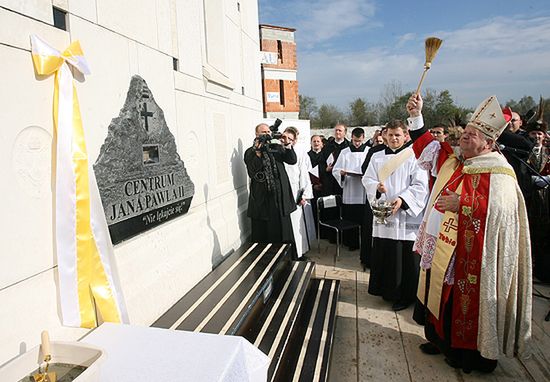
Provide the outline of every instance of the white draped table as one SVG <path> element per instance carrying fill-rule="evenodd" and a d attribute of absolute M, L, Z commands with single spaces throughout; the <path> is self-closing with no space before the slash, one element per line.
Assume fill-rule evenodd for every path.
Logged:
<path fill-rule="evenodd" d="M 237 382 L 252 381 L 266 381 L 268 368 L 270 361 L 268 357 L 242 337 L 217 335 L 156 328 L 104 323 L 79 341 L 105 349 L 107 359 L 101 366 L 101 382 L 148 381 L 162 382 L 167 381 L 233 381 Z"/>

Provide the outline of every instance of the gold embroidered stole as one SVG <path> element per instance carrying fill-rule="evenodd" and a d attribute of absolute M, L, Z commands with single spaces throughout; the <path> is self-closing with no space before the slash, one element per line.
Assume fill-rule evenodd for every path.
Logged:
<path fill-rule="evenodd" d="M 409 147 L 396 154 L 381 167 L 378 172 L 378 180 L 382 183 L 386 181 L 395 171 L 397 169 L 409 158 L 414 154 L 414 150 L 410 147 Z"/>
<path fill-rule="evenodd" d="M 430 311 L 437 319 L 439 316 L 439 309 L 445 274 L 457 242 L 458 214 L 450 211 L 446 211 L 440 225 L 439 234 L 436 240 L 436 247 L 434 251 L 431 269 L 428 300 L 426 303 L 426 270 L 420 269 L 417 297 Z M 429 200 L 430 212 L 434 210 L 437 199 L 448 184 L 460 163 L 456 156 L 451 155 L 444 163 L 440 169 Z M 454 192 L 461 193 L 462 183 L 462 179 Z"/>
<path fill-rule="evenodd" d="M 439 310 L 445 275 L 457 243 L 458 229 L 458 213 L 446 211 L 440 226 L 439 233 L 436 242 L 436 246 L 431 268 L 430 283 L 430 291 L 428 298 L 427 307 L 438 320 L 439 318 Z M 455 192 L 460 194 L 462 190 L 462 179 Z"/>

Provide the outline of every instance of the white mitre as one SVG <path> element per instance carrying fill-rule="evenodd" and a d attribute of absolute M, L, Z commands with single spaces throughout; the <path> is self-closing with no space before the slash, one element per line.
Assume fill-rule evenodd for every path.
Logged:
<path fill-rule="evenodd" d="M 507 120 L 495 95 L 493 95 L 481 102 L 472 115 L 468 123 L 471 126 L 479 130 L 489 138 L 496 140 L 506 127 L 509 119 Z"/>

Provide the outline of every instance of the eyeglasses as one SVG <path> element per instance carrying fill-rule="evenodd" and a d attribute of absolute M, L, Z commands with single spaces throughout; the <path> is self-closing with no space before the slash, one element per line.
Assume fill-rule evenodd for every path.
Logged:
<path fill-rule="evenodd" d="M 521 120 L 512 118 L 510 121 L 512 123 L 519 121 Z"/>

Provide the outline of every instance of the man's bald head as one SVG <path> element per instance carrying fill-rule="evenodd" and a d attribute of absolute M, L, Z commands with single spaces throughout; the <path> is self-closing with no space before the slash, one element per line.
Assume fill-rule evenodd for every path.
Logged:
<path fill-rule="evenodd" d="M 522 125 L 522 121 L 520 116 L 518 113 L 514 112 L 512 112 L 512 118 L 510 121 L 508 129 L 512 132 L 515 133 L 520 129 Z"/>
<path fill-rule="evenodd" d="M 334 136 L 337 141 L 343 140 L 345 137 L 347 131 L 347 127 L 343 124 L 341 123 L 339 123 L 335 125 L 334 130 Z"/>
<path fill-rule="evenodd" d="M 268 125 L 264 123 L 261 123 L 257 125 L 255 129 L 255 133 L 257 137 L 261 135 L 268 134 L 272 134 Z"/>

